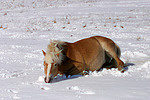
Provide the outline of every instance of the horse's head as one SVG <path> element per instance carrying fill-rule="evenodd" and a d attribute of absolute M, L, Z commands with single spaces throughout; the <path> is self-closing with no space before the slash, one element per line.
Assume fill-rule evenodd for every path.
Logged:
<path fill-rule="evenodd" d="M 54 44 L 55 43 L 50 43 L 52 44 L 48 45 L 47 51 L 45 52 L 42 50 L 44 57 L 44 66 L 45 80 L 46 83 L 50 83 L 54 78 L 56 75 L 57 77 L 58 71 L 58 67 L 62 60 L 62 55 L 61 51 L 63 51 L 58 48 L 56 43 Z"/>

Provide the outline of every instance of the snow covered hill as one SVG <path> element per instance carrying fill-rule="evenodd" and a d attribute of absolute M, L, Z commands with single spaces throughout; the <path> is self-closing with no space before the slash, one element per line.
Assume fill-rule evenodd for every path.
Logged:
<path fill-rule="evenodd" d="M 11 100 L 15 99 L 26 100 L 98 100 L 150 100 L 150 36 L 150 0 L 77 0 L 0 0 L 0 100 Z M 99 72 L 91 72 L 90 75 L 82 76 L 77 75 L 67 78 L 64 76 L 58 76 L 53 83 L 47 84 L 43 81 L 44 76 L 43 65 L 43 58 L 42 49 L 46 50 L 47 44 L 49 44 L 50 39 L 62 40 L 64 41 L 73 42 L 83 38 L 89 37 L 95 35 L 101 35 L 112 39 L 120 46 L 122 53 L 121 59 L 129 65 L 125 73 L 121 73 L 116 69 L 107 70 L 105 69 Z"/>

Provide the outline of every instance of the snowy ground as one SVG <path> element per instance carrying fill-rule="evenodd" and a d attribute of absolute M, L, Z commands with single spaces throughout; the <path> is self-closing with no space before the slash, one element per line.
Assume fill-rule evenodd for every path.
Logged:
<path fill-rule="evenodd" d="M 150 100 L 150 37 L 150 0 L 77 0 L 0 0 L 0 100 L 11 100 L 15 99 L 28 100 L 100 100 Z M 100 72 L 94 72 L 87 76 L 74 76 L 67 79 L 64 77 L 59 76 L 53 83 L 49 84 L 44 83 L 43 78 L 44 74 L 43 67 L 43 56 L 41 51 L 42 49 L 46 50 L 47 45 L 51 39 L 57 39 L 65 41 L 73 42 L 83 38 L 92 36 L 94 35 L 99 35 L 108 37 L 112 39 L 121 47 L 122 53 L 121 59 L 129 64 L 128 69 L 125 73 L 119 73 L 116 69 L 108 70 L 104 70 Z"/>

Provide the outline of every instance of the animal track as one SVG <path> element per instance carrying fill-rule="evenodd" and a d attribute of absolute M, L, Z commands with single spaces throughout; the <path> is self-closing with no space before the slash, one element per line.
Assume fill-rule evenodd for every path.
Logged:
<path fill-rule="evenodd" d="M 81 89 L 77 86 L 70 86 L 72 87 L 67 87 L 67 91 L 68 90 L 76 91 L 76 93 L 81 94 L 87 94 L 91 95 L 92 94 L 96 94 L 94 92 L 87 90 Z"/>
<path fill-rule="evenodd" d="M 11 72 L 7 70 L 1 69 L 0 72 L 0 78 L 5 78 L 3 79 L 11 78 L 15 78 L 23 76 L 26 76 L 28 74 L 22 71 L 15 71 Z"/>
<path fill-rule="evenodd" d="M 17 95 L 19 92 L 18 90 L 10 89 L 6 91 L 9 93 L 12 93 L 12 97 L 10 98 L 16 99 L 20 99 L 22 98 Z"/>
<path fill-rule="evenodd" d="M 41 86 L 39 87 L 43 90 L 49 90 L 50 88 L 49 87 Z"/>

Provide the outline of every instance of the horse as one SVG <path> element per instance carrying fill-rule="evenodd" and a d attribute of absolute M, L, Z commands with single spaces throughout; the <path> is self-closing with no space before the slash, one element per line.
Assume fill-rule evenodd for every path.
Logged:
<path fill-rule="evenodd" d="M 62 75 L 66 75 L 66 77 L 69 75 L 75 75 L 80 74 L 84 75 L 84 72 L 91 71 L 98 71 L 102 68 L 110 68 L 114 67 L 121 71 L 123 70 L 124 63 L 121 59 L 120 61 L 121 51 L 119 47 L 115 42 L 108 38 L 100 36 L 94 36 L 88 38 L 82 39 L 73 43 L 66 42 L 57 40 L 54 40 L 50 41 L 50 43 L 47 48 L 47 51 L 42 50 L 44 57 L 44 67 L 45 79 L 44 79 L 46 83 L 50 83 L 58 74 Z"/>

